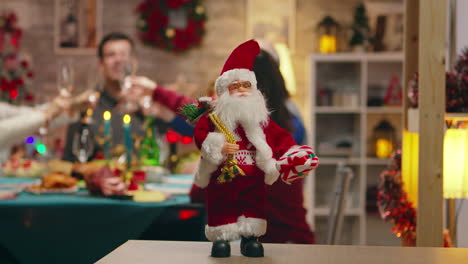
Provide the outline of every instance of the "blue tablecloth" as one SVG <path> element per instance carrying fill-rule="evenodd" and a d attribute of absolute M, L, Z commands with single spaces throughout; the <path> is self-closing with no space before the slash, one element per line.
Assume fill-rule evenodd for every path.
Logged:
<path fill-rule="evenodd" d="M 21 193 L 18 198 L 11 200 L 0 200 L 0 245 L 8 250 L 22 263 L 92 263 L 129 239 L 136 239 L 161 213 L 167 206 L 189 203 L 189 197 L 185 195 L 177 195 L 164 202 L 158 203 L 140 203 L 129 200 L 120 200 L 91 196 L 84 190 L 74 194 L 48 194 L 40 195 Z M 24 181 L 25 179 L 0 178 L 0 184 Z"/>

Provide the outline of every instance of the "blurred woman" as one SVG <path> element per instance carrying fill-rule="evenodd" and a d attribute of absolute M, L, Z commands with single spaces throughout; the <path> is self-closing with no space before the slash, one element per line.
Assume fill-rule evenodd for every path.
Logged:
<path fill-rule="evenodd" d="M 268 107 L 271 112 L 270 117 L 277 124 L 292 134 L 295 141 L 300 145 L 306 144 L 305 133 L 305 129 L 296 107 L 290 99 L 290 96 L 286 88 L 284 79 L 280 72 L 279 65 L 275 59 L 266 51 L 262 49 L 260 53 L 256 58 L 253 68 L 257 79 L 257 86 L 264 96 L 267 102 Z"/>
<path fill-rule="evenodd" d="M 267 234 L 259 239 L 263 242 L 276 243 L 286 243 L 309 244 L 315 243 L 315 237 L 306 220 L 306 210 L 303 205 L 304 200 L 303 195 L 303 179 L 294 181 L 290 186 L 281 180 L 276 181 L 273 185 L 267 185 L 267 197 L 268 201 L 266 205 L 267 219 Z M 256 57 L 253 68 L 255 74 L 257 79 L 257 87 L 264 94 L 269 110 L 271 111 L 270 118 L 281 127 L 289 131 L 293 136 L 298 145 L 305 145 L 305 130 L 298 114 L 293 113 L 290 109 L 292 103 L 289 99 L 289 94 L 285 87 L 285 83 L 280 71 L 279 66 L 273 57 L 266 50 L 261 50 L 260 54 Z"/>

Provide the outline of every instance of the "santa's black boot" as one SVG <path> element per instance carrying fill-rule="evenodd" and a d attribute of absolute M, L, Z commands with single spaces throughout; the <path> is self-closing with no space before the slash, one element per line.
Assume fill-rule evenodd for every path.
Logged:
<path fill-rule="evenodd" d="M 241 251 L 242 255 L 249 257 L 263 257 L 264 255 L 264 250 L 262 245 L 261 242 L 259 242 L 257 237 L 247 237 L 249 238 L 242 237 L 241 242 Z"/>
<path fill-rule="evenodd" d="M 220 258 L 230 257 L 230 252 L 231 250 L 229 242 L 225 240 L 219 240 L 214 242 L 213 243 L 211 252 L 211 256 L 213 257 Z"/>

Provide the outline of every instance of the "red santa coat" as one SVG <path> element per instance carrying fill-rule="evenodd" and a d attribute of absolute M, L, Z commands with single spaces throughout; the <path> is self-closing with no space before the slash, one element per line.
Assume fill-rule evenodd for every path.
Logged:
<path fill-rule="evenodd" d="M 235 240 L 242 236 L 248 237 L 264 235 L 266 231 L 265 210 L 266 199 L 265 184 L 273 184 L 278 178 L 279 172 L 276 166 L 276 160 L 282 156 L 291 148 L 297 144 L 288 132 L 270 120 L 265 127 L 258 126 L 246 129 L 241 125 L 236 128 L 235 132 L 239 149 L 235 156 L 239 167 L 245 172 L 246 176 L 238 176 L 228 183 L 218 183 L 217 178 L 220 174 L 220 170 L 223 166 L 226 156 L 220 152 L 226 141 L 224 135 L 217 131 L 208 116 L 203 116 L 196 125 L 194 135 L 196 143 L 202 153 L 202 158 L 195 179 L 195 184 L 202 188 L 207 188 L 206 196 L 208 221 L 205 231 L 207 237 L 210 241 L 223 240 Z"/>

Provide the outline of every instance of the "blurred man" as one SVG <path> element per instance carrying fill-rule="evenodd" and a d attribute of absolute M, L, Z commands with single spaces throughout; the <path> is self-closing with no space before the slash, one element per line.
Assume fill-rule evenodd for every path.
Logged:
<path fill-rule="evenodd" d="M 103 117 L 103 113 L 108 110 L 111 114 L 111 129 L 112 141 L 111 146 L 124 145 L 123 116 L 128 112 L 131 116 L 131 131 L 137 135 L 143 135 L 143 120 L 144 116 L 134 103 L 129 103 L 125 98 L 122 90 L 125 76 L 130 74 L 135 73 L 136 58 L 134 56 L 134 43 L 127 35 L 120 33 L 110 33 L 103 38 L 98 47 L 97 53 L 99 61 L 99 68 L 104 80 L 102 87 L 97 87 L 100 92 L 100 96 L 92 113 L 92 122 L 90 126 L 93 133 L 96 137 L 103 137 L 102 129 L 104 121 Z M 73 150 L 75 134 L 80 132 L 84 124 L 81 122 L 77 122 L 69 127 L 67 134 L 67 139 L 63 159 L 76 162 L 77 158 Z M 89 156 L 88 160 L 92 160 L 96 151 Z M 100 147 L 95 143 L 95 150 Z"/>

